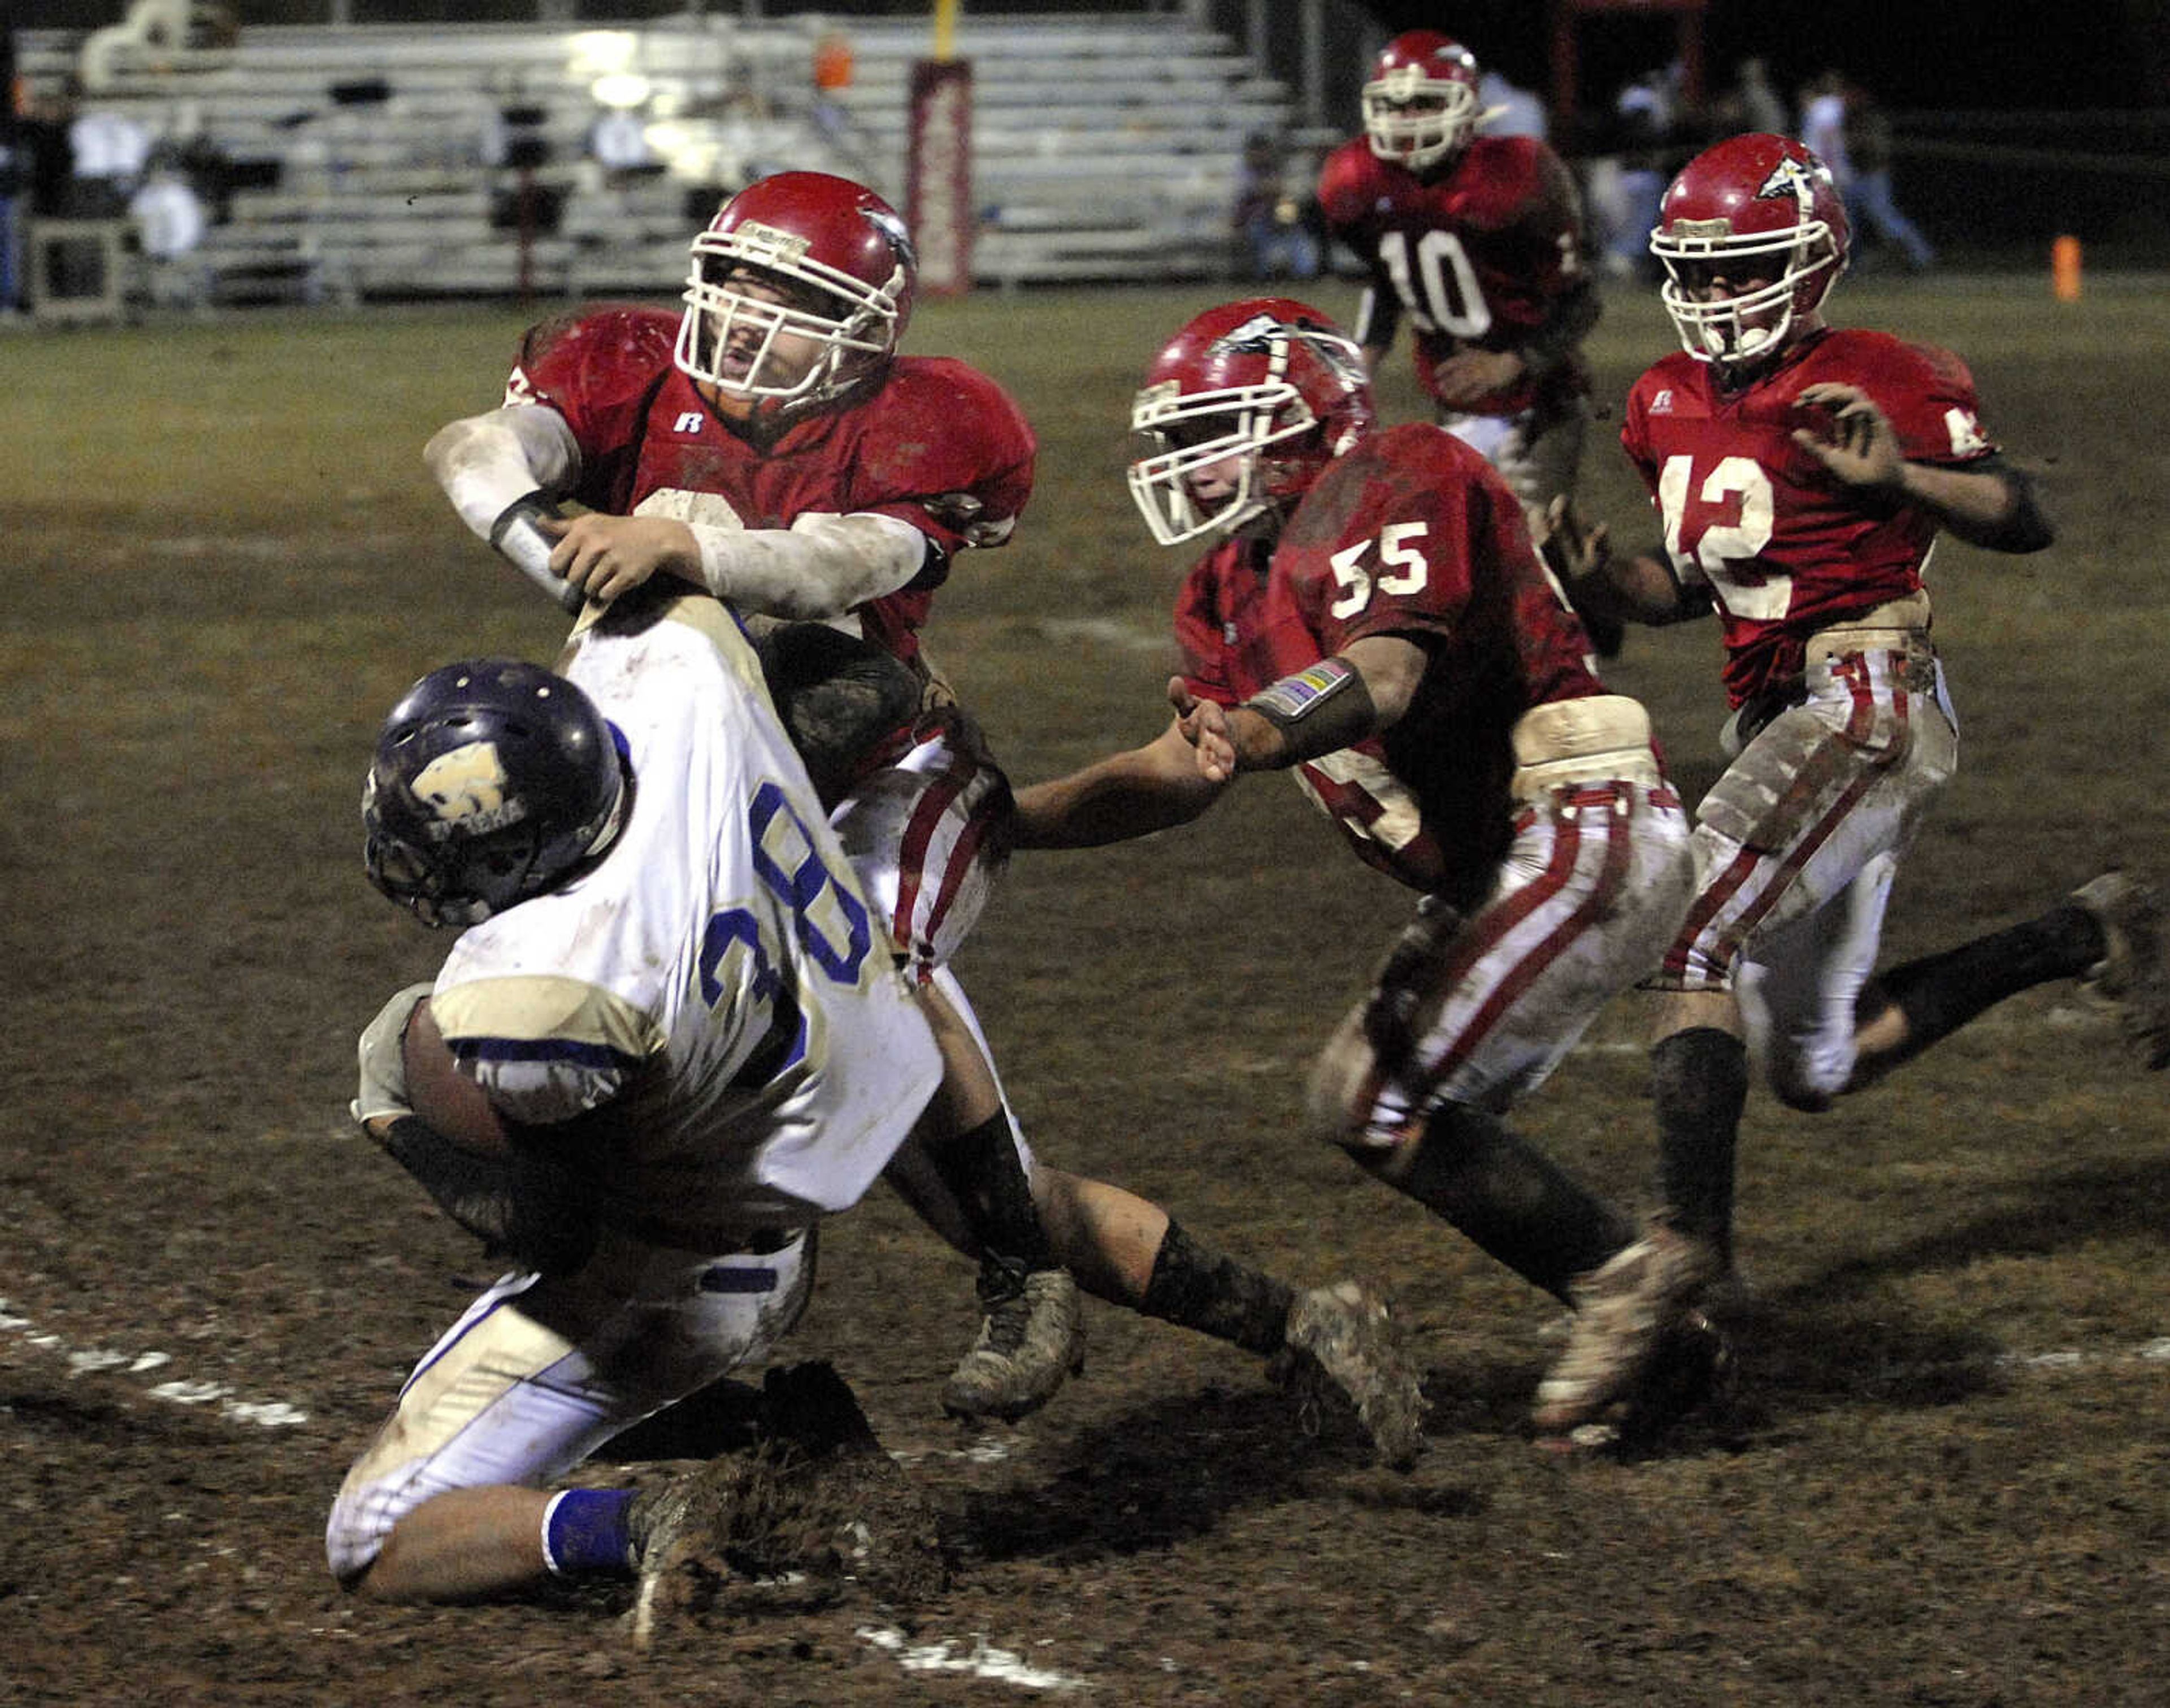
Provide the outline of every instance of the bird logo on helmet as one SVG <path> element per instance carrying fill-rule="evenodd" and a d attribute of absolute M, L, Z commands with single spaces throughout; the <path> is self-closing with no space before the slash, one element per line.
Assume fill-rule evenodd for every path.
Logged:
<path fill-rule="evenodd" d="M 1163 347 L 1133 402 L 1132 426 L 1152 447 L 1130 466 L 1129 489 L 1157 542 L 1172 545 L 1209 533 L 1231 534 L 1259 516 L 1287 508 L 1312 485 L 1328 463 L 1370 431 L 1376 418 L 1360 349 L 1330 319 L 1304 303 L 1267 297 L 1222 305 L 1195 319 Z"/>
<path fill-rule="evenodd" d="M 848 179 L 819 172 L 788 172 L 758 180 L 727 200 L 708 227 L 693 239 L 674 361 L 681 372 L 734 399 L 764 400 L 785 411 L 831 405 L 885 375 L 910 319 L 917 279 L 917 254 L 906 223 L 882 197 Z"/>
<path fill-rule="evenodd" d="M 471 925 L 563 884 L 613 845 L 630 798 L 623 748 L 617 732 L 589 697 L 572 682 L 519 660 L 475 659 L 444 667 L 416 682 L 386 719 L 362 791 L 366 872 L 378 890 L 431 925 Z"/>

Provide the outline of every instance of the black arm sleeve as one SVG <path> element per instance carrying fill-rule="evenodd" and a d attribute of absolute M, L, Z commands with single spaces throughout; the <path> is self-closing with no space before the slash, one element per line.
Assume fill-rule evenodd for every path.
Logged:
<path fill-rule="evenodd" d="M 2040 506 L 2035 481 L 2029 474 L 2005 462 L 2002 456 L 1992 456 L 1969 466 L 1969 472 L 1994 474 L 2002 480 L 2012 497 L 2011 513 L 1993 528 L 1966 531 L 1949 529 L 1970 544 L 2004 553 L 2025 554 L 2040 550 L 2055 542 L 2055 525 Z"/>

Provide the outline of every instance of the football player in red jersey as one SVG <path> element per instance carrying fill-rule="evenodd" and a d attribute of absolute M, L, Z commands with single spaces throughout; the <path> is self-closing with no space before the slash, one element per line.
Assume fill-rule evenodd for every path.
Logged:
<path fill-rule="evenodd" d="M 913 306 L 917 262 L 905 224 L 879 195 L 841 177 L 799 171 L 764 179 L 730 198 L 692 244 L 682 312 L 608 306 L 530 330 L 498 410 L 451 423 L 431 439 L 425 457 L 462 520 L 538 581 L 608 602 L 660 572 L 709 588 L 760 628 L 792 618 L 833 619 L 911 669 L 918 693 L 876 706 L 894 717 L 876 763 L 855 767 L 842 800 L 825 793 L 847 851 L 912 971 L 949 1068 L 923 1137 L 985 1245 L 983 1335 L 945 1389 L 945 1404 L 973 1415 L 1018 1416 L 1045 1401 L 1077 1359 L 1083 1325 L 1074 1282 L 1053 1260 L 1026 1185 L 1028 1166 L 970 1008 L 947 963 L 981 911 L 998 870 L 1008 787 L 976 729 L 921 654 L 917 632 L 958 552 L 1006 541 L 1031 491 L 1036 444 L 1024 418 L 997 383 L 960 361 L 896 353 Z"/>
<path fill-rule="evenodd" d="M 1136 399 L 1132 423 L 1152 444 L 1129 471 L 1131 490 L 1157 541 L 1210 543 L 1183 586 L 1174 614 L 1184 671 L 1168 688 L 1178 716 L 1155 742 L 1018 791 L 1018 845 L 1066 849 L 1136 837 L 1198 817 L 1243 770 L 1288 769 L 1360 856 L 1422 895 L 1417 914 L 1320 1057 L 1310 1085 L 1308 1124 L 1378 1178 L 1417 1200 L 1536 1285 L 1585 1309 L 1584 1277 L 1649 1255 L 1631 1220 L 1573 1178 L 1499 1117 L 1549 1074 L 1607 1000 L 1651 972 L 1678 927 L 1692 883 L 1687 816 L 1665 779 L 1643 707 L 1599 681 L 1581 625 L 1536 554 L 1517 497 L 1478 452 L 1429 423 L 1377 429 L 1360 348 L 1319 312 L 1296 301 L 1266 297 L 1229 303 L 1195 318 L 1162 349 Z M 1717 1357 L 1707 1329 L 1682 1314 L 1649 1326 L 1706 1361 Z"/>
<path fill-rule="evenodd" d="M 1323 161 L 1317 196 L 1331 234 L 1365 261 L 1370 275 L 1354 330 L 1373 374 L 1406 316 L 1412 328 L 1416 372 L 1441 426 L 1473 445 L 1505 475 L 1537 525 L 1554 498 L 1573 492 L 1589 415 L 1590 375 L 1580 346 L 1601 315 L 1598 292 L 1583 260 L 1584 211 L 1573 174 L 1541 138 L 1484 136 L 1478 62 L 1464 46 L 1433 30 L 1398 35 L 1382 51 L 1360 92 L 1366 135 L 1344 143 Z M 1589 623 L 1602 656 L 1617 651 L 1620 629 L 1611 621 Z"/>
<path fill-rule="evenodd" d="M 957 360 L 898 356 L 917 270 L 905 226 L 871 190 L 821 174 L 786 173 L 735 195 L 694 242 L 683 314 L 612 308 L 531 332 L 500 410 L 444 428 L 426 458 L 463 519 L 536 579 L 612 601 L 660 572 L 703 586 L 753 619 L 832 619 L 858 629 L 859 648 L 819 621 L 783 622 L 762 635 L 772 690 L 869 895 L 885 908 L 927 1006 L 949 1069 L 918 1138 L 943 1178 L 893 1170 L 891 1180 L 938 1226 L 946 1214 L 958 1243 L 984 1245 L 982 1336 L 944 1387 L 944 1407 L 961 1416 L 1018 1416 L 1045 1402 L 1077 1358 L 1083 1325 L 1069 1266 L 1095 1295 L 1278 1357 L 1293 1380 L 1340 1385 L 1347 1356 L 1377 1367 L 1350 1399 L 1389 1461 L 1414 1454 L 1419 1418 L 1414 1375 L 1403 1381 L 1374 1300 L 1347 1284 L 1301 1292 L 1172 1234 L 1163 1244 L 1189 1260 L 1156 1275 L 1111 1230 L 1173 1228 L 1163 1211 L 1118 1187 L 1034 1163 L 1013 1123 L 977 1021 L 948 962 L 978 917 L 1005 855 L 1009 787 L 975 730 L 922 654 L 917 634 L 956 552 L 1006 541 L 1030 491 L 1035 442 L 1013 402 L 992 380 Z M 567 520 L 555 513 L 566 498 L 589 508 Z"/>
<path fill-rule="evenodd" d="M 1664 544 L 1643 554 L 1611 554 L 1601 530 L 1565 525 L 1548 547 L 1561 573 L 1609 591 L 1625 615 L 1661 623 L 1716 611 L 1722 626 L 1730 765 L 1697 809 L 1697 896 L 1664 963 L 1651 1068 L 1669 1238 L 1707 1253 L 1682 1272 L 1729 1271 L 1734 1149 L 1754 1055 L 1788 1105 L 1812 1111 L 1870 1082 L 2005 997 L 2050 979 L 2081 977 L 2120 1002 L 2152 1068 L 2170 1063 L 2170 985 L 2154 892 L 2135 876 L 2104 874 L 2039 919 L 1872 977 L 1889 889 L 1927 807 L 1954 773 L 1958 744 L 1921 573 L 1939 531 L 2002 553 L 2040 550 L 2054 535 L 2025 474 L 2006 461 L 1982 426 L 1970 371 L 1953 353 L 1873 331 L 1826 326 L 1821 306 L 1847 264 L 1849 230 L 1829 174 L 1809 149 L 1778 135 L 1747 134 L 1714 145 L 1686 165 L 1667 190 L 1650 245 L 1667 272 L 1661 292 L 1684 349 L 1653 366 L 1631 389 L 1621 439 L 1652 495 Z M 1590 1379 L 1574 1404 L 1597 1404 L 1616 1353 L 1593 1342 L 1567 1354 Z"/>

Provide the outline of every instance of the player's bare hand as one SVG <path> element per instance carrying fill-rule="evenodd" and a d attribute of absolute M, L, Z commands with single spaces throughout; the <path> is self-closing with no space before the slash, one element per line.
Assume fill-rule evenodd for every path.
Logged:
<path fill-rule="evenodd" d="M 545 520 L 537 524 L 555 540 L 549 561 L 551 569 L 592 599 L 605 602 L 630 592 L 660 571 L 681 575 L 697 582 L 700 580 L 698 544 L 685 522 L 662 517 L 624 517 L 591 511 L 562 521 Z"/>
<path fill-rule="evenodd" d="M 1450 357 L 1433 368 L 1431 389 L 1437 403 L 1449 409 L 1465 409 L 1520 381 L 1526 368 L 1521 356 L 1512 351 L 1464 350 Z"/>
<path fill-rule="evenodd" d="M 1542 560 L 1564 588 L 1571 588 L 1604 571 L 1611 558 L 1608 525 L 1603 522 L 1585 523 L 1569 495 L 1557 494 L 1548 503 L 1535 542 Z"/>
<path fill-rule="evenodd" d="M 1226 708 L 1216 702 L 1193 696 L 1182 677 L 1174 677 L 1168 682 L 1168 699 L 1177 715 L 1177 728 L 1195 752 L 1199 774 L 1210 782 L 1226 782 L 1235 775 L 1237 758 Z"/>
<path fill-rule="evenodd" d="M 1887 418 L 1867 393 L 1852 385 L 1828 381 L 1804 387 L 1797 397 L 1796 410 L 1808 416 L 1810 425 L 1793 429 L 1792 438 L 1840 480 L 1849 486 L 1887 490 L 1897 487 L 1902 479 L 1904 458 L 1900 442 Z"/>

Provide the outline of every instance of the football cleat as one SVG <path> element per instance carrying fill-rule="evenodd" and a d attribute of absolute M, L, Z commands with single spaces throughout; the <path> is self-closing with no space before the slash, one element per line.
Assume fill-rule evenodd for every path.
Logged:
<path fill-rule="evenodd" d="M 1073 1277 L 1063 1268 L 1025 1271 L 992 1259 L 983 1263 L 977 1288 L 984 1315 L 977 1340 L 949 1376 L 942 1394 L 943 1410 L 951 1416 L 969 1420 L 991 1418 L 1013 1422 L 1037 1411 L 1083 1365 L 1085 1331 L 1081 1295 Z"/>
<path fill-rule="evenodd" d="M 1564 1349 L 1540 1385 L 1532 1422 L 1539 1437 L 1574 1438 L 1578 1430 L 1602 1423 L 1609 1409 L 1633 1395 L 1654 1371 L 1670 1335 L 1683 1325 L 1724 1268 L 1717 1252 L 1708 1243 L 1692 1239 L 1661 1218 L 1652 1219 L 1644 1234 L 1572 1287 L 1575 1320 Z"/>
<path fill-rule="evenodd" d="M 638 1585 L 631 1620 L 636 1646 L 649 1649 L 660 1632 L 716 1610 L 789 1604 L 795 1596 L 824 1600 L 851 1584 L 881 1601 L 912 1603 L 939 1591 L 948 1579 L 937 1514 L 878 1438 L 847 1382 L 825 1362 L 771 1369 L 763 1379 L 762 1441 L 755 1450 L 727 1453 L 658 1488 L 637 1495 L 626 1516 Z"/>
<path fill-rule="evenodd" d="M 2151 885 L 2119 871 L 2110 871 L 2075 891 L 2071 899 L 2095 918 L 2105 939 L 2105 955 L 2082 976 L 2082 988 L 2113 1002 L 2120 1010 L 2126 1032 L 2139 1044 L 2148 1068 L 2159 1071 L 2170 1065 L 2170 945 L 2165 934 L 2161 902 Z"/>
<path fill-rule="evenodd" d="M 1398 1470 L 1409 1469 L 1422 1451 L 1427 1408 L 1418 1375 L 1401 1347 L 1396 1325 L 1385 1303 L 1356 1282 L 1344 1281 L 1298 1293 L 1288 1314 L 1283 1350 L 1275 1357 L 1270 1372 L 1275 1380 L 1298 1393 L 1312 1406 L 1328 1396 L 1338 1396 L 1355 1410 L 1382 1463 Z"/>

